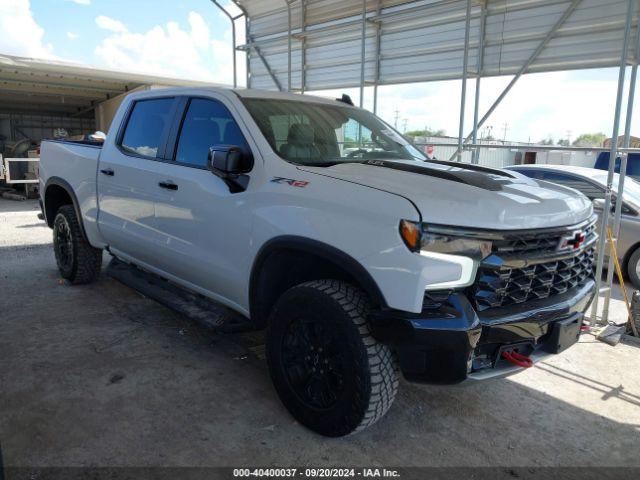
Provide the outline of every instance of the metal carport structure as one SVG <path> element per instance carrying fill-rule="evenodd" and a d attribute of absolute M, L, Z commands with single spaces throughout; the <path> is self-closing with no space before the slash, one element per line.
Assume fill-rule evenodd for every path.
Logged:
<path fill-rule="evenodd" d="M 84 115 L 91 115 L 95 105 L 142 86 L 151 85 L 180 86 L 204 86 L 212 83 L 101 69 L 79 64 L 52 60 L 41 60 L 0 54 L 0 111 L 5 112 L 17 112 L 24 113 L 35 112 L 43 114 L 80 117 Z"/>
<path fill-rule="evenodd" d="M 248 88 L 276 89 L 300 92 L 329 89 L 358 87 L 360 91 L 359 105 L 363 106 L 366 87 L 373 87 L 373 111 L 377 110 L 378 86 L 441 80 L 461 80 L 460 116 L 457 153 L 452 157 L 461 162 L 463 150 L 472 149 L 472 162 L 478 161 L 477 132 L 523 74 L 593 68 L 620 67 L 611 138 L 618 138 L 622 105 L 627 96 L 627 110 L 623 144 L 611 143 L 610 158 L 622 157 L 620 191 L 623 191 L 629 140 L 640 47 L 638 31 L 639 0 L 266 0 L 231 0 L 242 12 L 234 17 L 216 0 L 211 0 L 228 16 L 233 27 L 234 84 L 237 84 L 236 51 L 246 51 L 247 73 L 246 84 Z M 606 294 L 602 321 L 606 323 L 613 276 L 613 258 L 609 262 L 607 285 L 601 288 L 606 231 L 610 221 L 615 162 L 611 161 L 598 255 L 597 273 L 598 291 Z M 481 77 L 513 75 L 507 86 L 481 117 L 479 110 Z M 473 128 L 465 136 L 466 85 L 469 78 L 475 79 Z M 246 34 L 245 43 L 237 46 L 236 23 L 244 19 Z M 622 202 L 617 202 L 613 219 L 614 236 L 618 235 Z M 625 74 L 628 65 L 632 68 L 629 88 L 625 92 Z M 592 310 L 592 319 L 596 319 L 598 300 L 597 295 Z"/>

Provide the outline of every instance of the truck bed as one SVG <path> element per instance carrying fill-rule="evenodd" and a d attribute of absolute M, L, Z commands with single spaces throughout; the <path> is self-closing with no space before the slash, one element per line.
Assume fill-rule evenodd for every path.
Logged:
<path fill-rule="evenodd" d="M 90 242 L 95 245 L 100 243 L 100 237 L 97 230 L 97 202 L 96 179 L 99 158 L 102 144 L 97 142 L 79 141 L 42 141 L 39 177 L 40 191 L 44 193 L 46 189 L 57 184 L 65 184 L 70 186 L 76 197 L 84 222 L 85 232 Z"/>

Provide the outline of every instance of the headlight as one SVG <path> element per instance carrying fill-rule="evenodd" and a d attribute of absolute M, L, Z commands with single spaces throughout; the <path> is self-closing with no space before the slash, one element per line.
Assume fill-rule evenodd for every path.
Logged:
<path fill-rule="evenodd" d="M 450 278 L 442 281 L 436 280 L 432 283 L 427 284 L 426 290 L 435 290 L 447 288 L 461 288 L 471 285 L 474 281 L 478 266 L 481 260 L 490 255 L 492 248 L 492 241 L 480 238 L 475 238 L 467 231 L 458 230 L 454 227 L 429 226 L 425 224 L 404 220 L 400 221 L 400 234 L 409 249 L 425 257 L 457 265 L 458 271 L 454 279 Z"/>
<path fill-rule="evenodd" d="M 479 261 L 488 256 L 491 252 L 492 245 L 491 241 L 454 236 L 432 232 L 427 229 L 422 235 L 421 250 L 440 253 L 460 255 L 469 257 L 477 261 Z"/>
<path fill-rule="evenodd" d="M 472 238 L 468 236 L 462 231 L 458 233 L 454 227 L 446 227 L 430 226 L 406 220 L 400 221 L 400 234 L 408 248 L 412 251 L 417 252 L 424 251 L 445 254 L 467 256 L 474 260 L 479 261 L 491 254 L 492 244 L 490 240 Z"/>

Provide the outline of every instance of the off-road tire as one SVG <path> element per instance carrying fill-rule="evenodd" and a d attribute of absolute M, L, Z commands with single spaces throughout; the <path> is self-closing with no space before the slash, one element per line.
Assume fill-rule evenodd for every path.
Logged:
<path fill-rule="evenodd" d="M 86 284 L 95 280 L 99 275 L 102 263 L 102 250 L 92 247 L 83 236 L 75 210 L 72 205 L 64 205 L 57 210 L 53 225 L 53 239 L 54 251 L 58 268 L 62 277 L 74 284 Z"/>
<path fill-rule="evenodd" d="M 636 289 L 640 289 L 640 246 L 630 255 L 627 265 L 627 273 L 630 280 L 633 285 Z"/>
<path fill-rule="evenodd" d="M 267 358 L 271 376 L 281 401 L 297 421 L 314 431 L 325 436 L 338 437 L 362 430 L 378 421 L 389 409 L 396 395 L 398 386 L 397 361 L 389 347 L 376 341 L 372 336 L 366 319 L 370 308 L 369 298 L 362 291 L 344 282 L 333 280 L 320 280 L 305 283 L 291 288 L 282 295 L 272 310 L 267 333 Z M 321 408 L 310 404 L 309 395 L 312 379 L 305 382 L 305 393 L 300 394 L 290 372 L 311 367 L 285 367 L 285 361 L 289 364 L 303 358 L 307 360 L 309 351 L 300 346 L 292 355 L 289 340 L 295 333 L 309 328 L 315 331 L 328 332 L 322 337 L 327 346 L 324 360 L 318 360 L 318 355 L 308 362 L 325 363 L 336 366 L 341 375 L 327 369 L 324 376 L 331 376 L 329 381 L 319 381 L 311 373 L 314 382 L 320 382 L 335 388 L 329 395 L 335 395 L 335 401 Z"/>

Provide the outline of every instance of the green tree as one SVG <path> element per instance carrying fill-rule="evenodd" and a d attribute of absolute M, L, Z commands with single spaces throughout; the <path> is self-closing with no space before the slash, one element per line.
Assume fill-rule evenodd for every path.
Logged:
<path fill-rule="evenodd" d="M 570 141 L 567 139 L 561 139 L 558 141 L 558 145 L 567 147 L 570 146 Z"/>
<path fill-rule="evenodd" d="M 409 137 L 415 137 L 436 136 L 445 136 L 445 131 L 441 129 L 433 130 L 428 127 L 422 130 L 414 130 L 405 132 L 405 135 Z"/>
<path fill-rule="evenodd" d="M 541 145 L 548 145 L 550 146 L 555 144 L 553 138 L 549 137 L 547 138 L 542 140 L 538 142 Z"/>
<path fill-rule="evenodd" d="M 584 133 L 578 136 L 573 142 L 573 146 L 586 147 L 599 147 L 603 145 L 603 143 L 607 137 L 607 135 L 601 132 L 596 133 Z"/>

